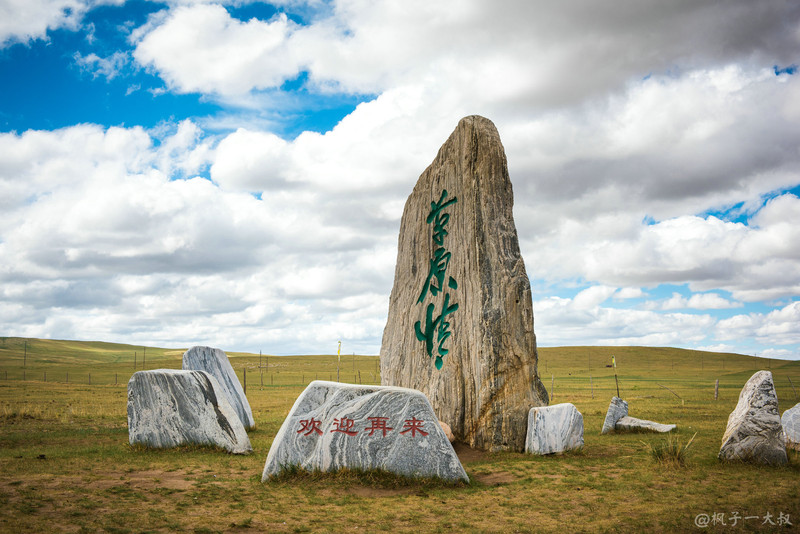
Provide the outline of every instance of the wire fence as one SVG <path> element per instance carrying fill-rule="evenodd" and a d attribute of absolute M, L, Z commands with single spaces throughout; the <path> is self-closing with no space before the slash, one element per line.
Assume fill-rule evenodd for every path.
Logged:
<path fill-rule="evenodd" d="M 309 373 L 264 371 L 264 370 L 242 368 L 234 371 L 245 389 L 249 387 L 292 386 L 304 386 L 315 380 L 337 381 L 345 383 L 373 385 L 380 385 L 380 377 L 378 373 L 368 371 L 344 372 L 338 373 L 338 378 L 336 372 L 313 372 Z M 88 385 L 97 386 L 126 386 L 133 373 L 103 372 L 70 371 L 60 368 L 51 370 L 0 369 L 0 381 L 17 381 Z"/>

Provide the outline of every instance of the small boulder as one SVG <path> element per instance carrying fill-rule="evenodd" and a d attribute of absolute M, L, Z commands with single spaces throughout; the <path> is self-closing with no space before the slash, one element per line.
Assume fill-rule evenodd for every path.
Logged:
<path fill-rule="evenodd" d="M 572 403 L 563 403 L 550 406 L 530 408 L 528 419 L 528 425 L 525 452 L 540 455 L 559 453 L 569 450 L 581 448 L 584 444 L 583 433 L 583 416 Z"/>
<path fill-rule="evenodd" d="M 207 372 L 217 380 L 246 430 L 253 429 L 255 424 L 251 408 L 240 382 L 233 369 L 225 352 L 220 349 L 202 346 L 194 346 L 184 353 L 182 363 L 182 370 L 198 370 Z"/>
<path fill-rule="evenodd" d="M 203 371 L 190 371 L 166 369 L 135 372 L 129 381 L 127 409 L 130 445 L 138 444 L 154 448 L 169 448 L 187 444 L 214 445 L 236 454 L 245 454 L 253 451 L 245 429 L 227 399 L 220 385 L 214 377 Z"/>
<path fill-rule="evenodd" d="M 628 415 L 628 406 L 627 402 L 618 397 L 613 397 L 608 409 L 601 432 L 601 434 L 606 434 L 614 430 L 618 420 Z"/>
<path fill-rule="evenodd" d="M 771 465 L 785 465 L 788 460 L 781 421 L 778 410 L 778 403 L 771 372 L 762 370 L 754 374 L 743 387 L 736 407 L 729 417 L 726 430 L 722 439 L 722 444 L 718 457 L 722 460 L 736 460 Z"/>
<path fill-rule="evenodd" d="M 448 439 L 449 442 L 452 443 L 456 440 L 449 425 L 443 421 L 440 420 L 439 423 Z"/>
<path fill-rule="evenodd" d="M 297 466 L 304 470 L 333 472 L 343 468 L 370 470 L 378 469 L 410 477 L 436 477 L 450 481 L 469 480 L 452 446 L 439 423 L 427 398 L 419 391 L 399 387 L 344 384 L 324 381 L 313 381 L 299 396 L 272 443 L 262 475 L 262 483 L 291 466 Z"/>
<path fill-rule="evenodd" d="M 800 451 L 800 402 L 793 407 L 785 411 L 781 418 L 781 422 L 783 429 L 787 448 L 789 448 Z"/>
<path fill-rule="evenodd" d="M 621 432 L 645 432 L 668 433 L 676 428 L 676 424 L 663 424 L 651 421 L 634 418 L 635 417 L 626 416 L 619 419 L 615 425 L 615 430 Z"/>

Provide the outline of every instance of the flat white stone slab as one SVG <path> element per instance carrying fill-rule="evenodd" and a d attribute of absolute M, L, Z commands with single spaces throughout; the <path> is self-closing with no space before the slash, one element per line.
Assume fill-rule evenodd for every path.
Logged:
<path fill-rule="evenodd" d="M 634 418 L 635 417 L 625 416 L 618 420 L 615 426 L 615 431 L 626 432 L 645 432 L 668 433 L 676 428 L 676 424 L 663 424 L 651 421 Z"/>
<path fill-rule="evenodd" d="M 283 467 L 296 466 L 309 471 L 335 471 L 342 468 L 379 469 L 409 477 L 436 477 L 452 481 L 469 480 L 453 448 L 442 429 L 427 398 L 419 391 L 400 387 L 355 385 L 315 380 L 299 396 L 276 436 L 268 454 L 262 477 L 262 482 L 280 473 Z"/>
<path fill-rule="evenodd" d="M 525 452 L 543 455 L 563 452 L 569 450 L 581 448 L 584 444 L 583 433 L 583 416 L 572 403 L 563 403 L 550 406 L 530 408 L 528 419 L 528 425 Z"/>
<path fill-rule="evenodd" d="M 226 353 L 220 349 L 202 346 L 194 346 L 184 353 L 182 363 L 182 370 L 199 370 L 207 372 L 217 380 L 242 423 L 247 430 L 255 427 L 252 411 L 242 386 L 231 365 Z"/>
<path fill-rule="evenodd" d="M 788 463 L 785 439 L 778 410 L 778 403 L 771 372 L 762 370 L 754 374 L 743 387 L 736 407 L 729 417 L 726 430 L 722 439 L 722 444 L 718 457 L 722 460 L 736 460 L 771 465 L 784 465 Z"/>
<path fill-rule="evenodd" d="M 615 429 L 615 426 L 618 420 L 628 415 L 628 406 L 627 402 L 618 397 L 614 396 L 609 406 L 601 432 L 601 434 L 606 434 Z"/>
<path fill-rule="evenodd" d="M 187 444 L 214 445 L 236 454 L 253 452 L 247 433 L 216 380 L 206 372 L 166 369 L 135 372 L 129 381 L 127 409 L 130 445 L 138 444 L 154 448 L 169 448 Z"/>
<path fill-rule="evenodd" d="M 800 402 L 793 407 L 785 411 L 781 418 L 781 422 L 783 429 L 787 448 L 798 450 L 800 450 Z"/>

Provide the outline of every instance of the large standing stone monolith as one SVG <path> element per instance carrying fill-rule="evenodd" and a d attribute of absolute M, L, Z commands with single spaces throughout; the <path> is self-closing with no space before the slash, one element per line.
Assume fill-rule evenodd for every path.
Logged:
<path fill-rule="evenodd" d="M 513 197 L 504 150 L 494 123 L 477 115 L 463 118 L 430 165 L 420 177 L 406 203 L 400 229 L 395 277 L 381 349 L 381 384 L 418 389 L 427 396 L 439 418 L 450 425 L 456 438 L 478 449 L 524 451 L 529 409 L 549 403 L 547 393 L 539 378 L 530 284 L 521 255 L 512 213 Z"/>

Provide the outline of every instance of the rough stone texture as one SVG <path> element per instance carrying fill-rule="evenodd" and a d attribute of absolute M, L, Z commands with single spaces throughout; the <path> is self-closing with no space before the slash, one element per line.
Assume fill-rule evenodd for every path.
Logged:
<path fill-rule="evenodd" d="M 676 424 L 663 424 L 651 421 L 639 419 L 628 416 L 624 416 L 617 421 L 614 428 L 618 432 L 647 432 L 666 433 L 676 429 Z"/>
<path fill-rule="evenodd" d="M 283 467 L 294 465 L 309 471 L 335 471 L 342 468 L 379 469 L 410 477 L 436 477 L 452 481 L 469 480 L 453 448 L 441 427 L 428 400 L 420 392 L 404 388 L 344 384 L 315 380 L 299 396 L 276 436 L 268 454 L 262 477 L 262 482 L 279 473 Z"/>
<path fill-rule="evenodd" d="M 563 403 L 545 407 L 534 407 L 529 411 L 527 436 L 525 448 L 525 452 L 542 455 L 562 452 L 583 447 L 584 443 L 583 434 L 583 416 L 572 403 Z"/>
<path fill-rule="evenodd" d="M 250 405 L 239 380 L 235 373 L 225 352 L 216 348 L 200 346 L 194 346 L 184 353 L 181 367 L 185 370 L 201 370 L 207 372 L 217 379 L 229 401 L 246 429 L 254 428 L 255 424 Z"/>
<path fill-rule="evenodd" d="M 512 211 L 513 195 L 503 147 L 495 126 L 485 118 L 472 116 L 463 118 L 430 165 L 420 177 L 406 203 L 401 222 L 395 277 L 381 349 L 381 384 L 419 389 L 427 396 L 439 418 L 450 425 L 456 438 L 477 449 L 524 451 L 529 408 L 548 404 L 548 395 L 539 378 L 530 284 L 520 252 Z M 432 347 L 418 337 L 416 322 L 423 337 L 439 315 L 444 317 L 433 332 Z M 445 264 L 445 276 L 429 278 L 433 264 Z M 427 221 L 436 204 L 441 204 L 440 218 Z M 434 231 L 438 223 L 443 233 Z"/>
<path fill-rule="evenodd" d="M 726 430 L 722 439 L 722 444 L 718 457 L 723 460 L 737 460 L 770 465 L 782 465 L 788 463 L 788 460 L 781 421 L 778 410 L 778 401 L 774 386 L 771 372 L 762 370 L 754 374 L 743 387 L 736 407 L 729 417 Z"/>
<path fill-rule="evenodd" d="M 785 411 L 781 418 L 781 422 L 783 429 L 787 448 L 794 449 L 800 451 L 800 402 L 793 407 Z"/>
<path fill-rule="evenodd" d="M 614 396 L 609 406 L 601 432 L 601 434 L 606 434 L 614 430 L 617 422 L 622 418 L 628 416 L 628 406 L 627 402 L 618 397 Z"/>
<path fill-rule="evenodd" d="M 187 444 L 215 445 L 237 454 L 250 453 L 252 449 L 247 433 L 223 392 L 222 388 L 215 378 L 206 372 L 166 369 L 135 372 L 129 381 L 127 410 L 130 445 L 139 444 L 154 448 L 169 448 Z"/>

